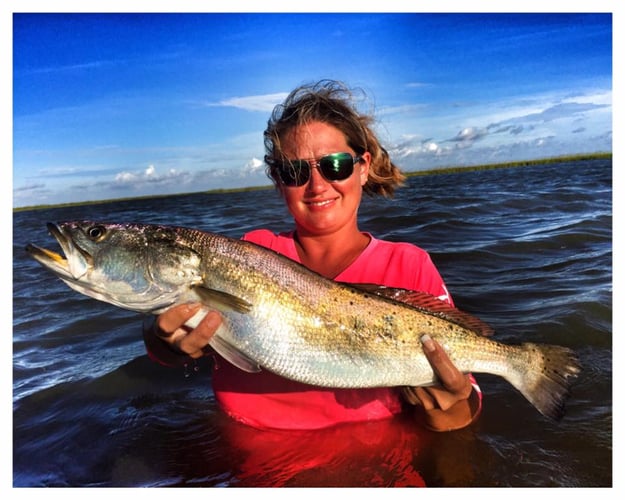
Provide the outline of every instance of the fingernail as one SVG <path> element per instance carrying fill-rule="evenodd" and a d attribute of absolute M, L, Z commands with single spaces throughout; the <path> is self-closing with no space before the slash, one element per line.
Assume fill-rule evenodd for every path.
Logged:
<path fill-rule="evenodd" d="M 432 339 L 428 334 L 423 334 L 420 339 L 426 351 L 431 352 L 433 352 L 436 348 L 436 347 L 433 340 Z"/>
<path fill-rule="evenodd" d="M 189 314 L 198 310 L 201 306 L 201 304 L 193 302 L 191 303 L 187 303 L 186 305 L 186 309 Z"/>

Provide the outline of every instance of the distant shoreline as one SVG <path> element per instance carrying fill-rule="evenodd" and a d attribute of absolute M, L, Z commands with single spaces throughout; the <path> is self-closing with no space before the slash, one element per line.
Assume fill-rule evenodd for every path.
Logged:
<path fill-rule="evenodd" d="M 443 174 L 457 173 L 471 171 L 518 167 L 574 161 L 580 161 L 602 159 L 612 159 L 612 152 L 604 152 L 602 153 L 596 153 L 569 155 L 530 160 L 501 163 L 479 165 L 458 167 L 439 167 L 434 169 L 406 172 L 404 174 L 407 178 L 417 176 Z M 148 199 L 161 198 L 175 196 L 182 196 L 201 193 L 210 194 L 245 192 L 273 189 L 274 185 L 265 185 L 240 188 L 232 188 L 228 189 L 224 188 L 203 191 L 184 193 L 177 193 L 161 195 L 148 195 L 144 196 L 99 200 L 77 202 L 54 204 L 47 204 L 19 207 L 13 208 L 13 212 L 26 211 L 55 208 L 102 204 L 143 199 Z"/>
<path fill-rule="evenodd" d="M 565 162 L 580 161 L 603 159 L 612 159 L 612 152 L 600 152 L 595 153 L 568 155 L 538 159 L 501 163 L 488 164 L 471 166 L 457 167 L 441 167 L 434 169 L 425 170 L 410 172 L 403 172 L 408 177 L 437 174 L 457 173 L 469 171 L 484 170 L 503 168 L 508 168 L 557 163 Z"/>

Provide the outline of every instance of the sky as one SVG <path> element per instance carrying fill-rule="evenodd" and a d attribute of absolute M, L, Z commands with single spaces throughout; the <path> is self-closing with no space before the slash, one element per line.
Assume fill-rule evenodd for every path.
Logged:
<path fill-rule="evenodd" d="M 613 76 L 613 48 L 618 49 L 620 2 L 597 0 L 590 2 L 519 1 L 422 2 L 437 12 L 405 12 L 407 1 L 369 2 L 362 14 L 363 2 L 318 1 L 304 6 L 309 12 L 297 14 L 272 5 L 273 0 L 254 2 L 231 0 L 215 6 L 214 2 L 109 0 L 74 3 L 57 0 L 52 9 L 46 1 L 3 1 L 0 29 L 5 76 L 0 82 L 3 97 L 2 118 L 4 166 L 5 217 L 16 207 L 190 192 L 271 184 L 264 172 L 262 135 L 272 109 L 298 84 L 335 78 L 365 92 L 362 110 L 374 116 L 378 135 L 396 163 L 406 171 L 522 160 L 614 150 L 613 139 L 613 88 L 623 84 L 619 67 Z M 230 11 L 198 13 L 198 3 Z M 615 258 L 615 296 L 623 274 Z M 613 169 L 615 192 L 621 185 L 619 168 Z M 621 213 L 621 197 L 614 195 L 614 212 Z M 614 254 L 620 253 L 618 230 L 615 226 Z M 8 256 L 12 231 L 3 231 Z M 2 297 L 11 297 L 10 283 L 5 280 Z M 177 8 L 191 13 L 159 14 Z M 617 307 L 614 323 L 623 324 Z M 495 6 L 505 12 L 488 12 Z M 303 8 L 291 2 L 287 7 Z"/>
<path fill-rule="evenodd" d="M 359 109 L 372 115 L 379 138 L 397 164 L 405 171 L 516 161 L 573 154 L 613 151 L 612 14 L 607 13 L 468 13 L 354 12 L 164 13 L 31 13 L 16 9 L 12 14 L 12 206 L 16 207 L 201 191 L 271 184 L 264 171 L 263 132 L 273 107 L 298 85 L 324 79 L 338 79 L 365 94 Z"/>

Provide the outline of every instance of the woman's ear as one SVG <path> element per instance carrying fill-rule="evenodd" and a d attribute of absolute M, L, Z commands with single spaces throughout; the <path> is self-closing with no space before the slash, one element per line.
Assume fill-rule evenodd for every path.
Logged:
<path fill-rule="evenodd" d="M 360 167 L 360 174 L 361 186 L 365 185 L 368 179 L 371 160 L 371 154 L 367 151 L 361 155 L 362 160 L 358 164 Z"/>

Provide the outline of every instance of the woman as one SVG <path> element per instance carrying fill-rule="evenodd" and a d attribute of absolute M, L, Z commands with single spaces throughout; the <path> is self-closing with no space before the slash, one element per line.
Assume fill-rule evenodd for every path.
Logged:
<path fill-rule="evenodd" d="M 359 230 L 357 216 L 363 193 L 391 197 L 404 178 L 379 142 L 371 128 L 371 118 L 358 113 L 352 103 L 350 91 L 339 82 L 323 81 L 314 85 L 297 88 L 274 111 L 264 134 L 268 172 L 294 219 L 295 230 L 277 235 L 262 229 L 249 232 L 242 238 L 279 252 L 328 278 L 350 283 L 371 283 L 426 292 L 453 304 L 440 275 L 425 251 L 411 244 L 385 242 Z M 213 390 L 222 408 L 236 420 L 258 428 L 309 429 L 328 427 L 342 423 L 385 419 L 404 411 L 407 406 L 416 407 L 419 418 L 427 428 L 439 431 L 458 429 L 468 425 L 478 416 L 482 396 L 472 378 L 459 372 L 439 344 L 427 336 L 422 336 L 423 350 L 441 383 L 430 387 L 354 389 L 333 389 L 310 386 L 285 379 L 268 372 L 253 374 L 241 371 L 214 353 Z M 210 312 L 197 327 L 191 331 L 183 325 L 199 308 L 198 303 L 176 306 L 159 316 L 151 329 L 144 336 L 149 354 L 162 363 L 173 365 L 206 355 L 208 341 L 220 325 L 221 317 L 217 312 Z"/>

